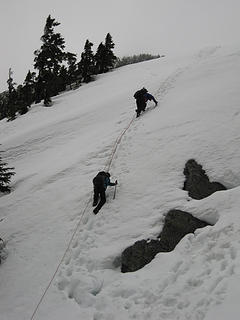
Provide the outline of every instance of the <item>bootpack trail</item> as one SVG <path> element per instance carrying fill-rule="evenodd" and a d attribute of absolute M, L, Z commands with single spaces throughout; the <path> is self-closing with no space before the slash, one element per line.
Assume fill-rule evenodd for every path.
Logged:
<path fill-rule="evenodd" d="M 61 266 L 66 258 L 67 254 L 71 247 L 76 236 L 80 226 L 82 223 L 87 224 L 88 219 L 83 220 L 85 214 L 90 206 L 92 199 L 92 192 L 90 197 L 86 204 L 81 212 L 79 220 L 75 229 L 71 237 L 67 247 L 54 273 L 42 295 L 32 315 L 31 320 L 33 320 L 38 310 L 55 278 L 59 271 Z M 166 79 L 161 84 L 159 88 L 155 94 L 158 100 L 161 101 L 168 92 L 168 91 L 174 87 L 174 83 L 178 80 L 176 79 L 187 69 L 186 67 L 179 69 Z M 129 129 L 134 122 L 134 121 L 138 120 L 134 115 L 127 125 L 122 131 L 113 144 L 111 153 L 107 163 L 104 168 L 104 171 L 110 171 L 115 156 L 118 148 L 122 141 L 122 139 Z M 145 111 L 141 114 L 141 118 L 145 114 L 156 109 L 161 109 L 160 102 L 159 104 L 156 106 L 148 105 Z M 116 185 L 114 189 L 113 200 L 116 196 Z M 104 210 L 104 206 L 103 208 L 100 210 Z M 61 285 L 58 286 L 61 287 Z"/>
<path fill-rule="evenodd" d="M 14 179 L 14 193 L 0 199 L 4 218 L 0 226 L 3 239 L 8 233 L 7 245 L 12 252 L 0 269 L 5 272 L 3 283 L 6 288 L 5 293 L 0 297 L 3 305 L 2 315 L 14 320 L 17 309 L 19 317 L 26 318 L 26 314 L 32 314 L 32 319 L 45 319 L 50 315 L 51 319 L 65 318 L 72 313 L 72 319 L 79 317 L 98 320 L 114 319 L 114 309 L 118 315 L 117 320 L 124 318 L 136 318 L 143 319 L 143 313 L 138 314 L 137 299 L 159 300 L 159 304 L 169 312 L 167 301 L 163 301 L 156 295 L 164 291 L 143 292 L 140 284 L 139 293 L 133 288 L 133 278 L 143 281 L 143 273 L 149 268 L 154 268 L 154 261 L 145 271 L 123 276 L 119 273 L 119 256 L 123 249 L 137 240 L 159 233 L 159 226 L 162 214 L 170 207 L 184 203 L 185 197 L 181 192 L 175 190 L 175 186 L 181 184 L 181 165 L 189 151 L 193 152 L 196 148 L 192 141 L 197 135 L 199 126 L 192 110 L 199 107 L 197 103 L 191 104 L 191 109 L 180 93 L 188 91 L 188 95 L 198 97 L 190 91 L 193 86 L 189 81 L 193 75 L 201 76 L 200 70 L 208 71 L 207 66 L 213 61 L 217 65 L 216 50 L 211 49 L 202 53 L 192 59 L 166 61 L 162 60 L 149 62 L 123 68 L 106 75 L 72 93 L 67 93 L 57 97 L 52 107 L 47 109 L 37 106 L 25 116 L 18 119 L 10 129 L 9 123 L 3 125 L 3 144 L 9 164 L 16 167 L 18 173 Z M 103 169 L 118 179 L 116 199 L 112 201 L 114 189 L 107 191 L 107 202 L 96 217 L 92 212 L 92 185 L 91 180 L 98 171 Z M 160 104 L 155 108 L 149 103 L 146 110 L 139 119 L 135 118 L 135 103 L 132 93 L 144 86 L 153 94 Z M 164 290 L 174 283 L 169 277 Z M 182 304 L 182 314 L 190 308 Z M 32 124 L 27 126 L 27 117 L 32 118 Z M 188 138 L 194 122 L 193 137 Z M 171 267 L 177 271 L 182 269 L 175 264 Z M 216 153 L 212 153 L 207 156 L 209 162 Z M 11 296 L 13 301 L 10 309 L 8 301 Z M 181 273 L 175 272 L 175 276 L 178 280 Z M 30 308 L 36 306 L 33 315 Z M 198 118 L 202 118 L 202 113 L 198 112 Z M 111 309 L 108 313 L 107 305 L 111 305 Z M 119 305 L 121 314 L 115 308 Z M 20 295 L 24 286 L 24 296 Z M 204 86 L 208 78 L 204 77 Z M 177 115 L 177 111 L 186 110 Z M 226 134 L 231 134 L 234 127 Z"/>

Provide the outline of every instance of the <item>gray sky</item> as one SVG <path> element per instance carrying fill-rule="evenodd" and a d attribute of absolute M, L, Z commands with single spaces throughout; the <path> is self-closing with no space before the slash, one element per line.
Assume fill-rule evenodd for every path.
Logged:
<path fill-rule="evenodd" d="M 22 83 L 29 69 L 33 71 L 34 50 L 39 49 L 41 45 L 40 38 L 43 32 L 46 19 L 49 14 L 62 24 L 54 30 L 61 33 L 66 42 L 66 50 L 77 53 L 79 58 L 87 38 L 94 43 L 93 51 L 95 52 L 99 43 L 104 40 L 108 31 L 112 35 L 115 46 L 114 53 L 120 57 L 127 55 L 143 53 L 164 54 L 174 51 L 198 49 L 210 45 L 218 45 L 240 43 L 239 31 L 240 27 L 240 0 L 234 0 L 67 0 L 0 0 L 0 32 L 1 48 L 0 71 L 0 92 L 7 88 L 8 68 L 12 67 L 14 80 L 18 85 Z"/>

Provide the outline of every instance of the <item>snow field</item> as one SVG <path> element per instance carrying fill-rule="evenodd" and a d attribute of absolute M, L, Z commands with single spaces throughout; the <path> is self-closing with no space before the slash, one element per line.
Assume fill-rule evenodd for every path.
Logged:
<path fill-rule="evenodd" d="M 17 175 L 13 178 L 13 193 L 1 198 L 0 235 L 6 239 L 9 254 L 7 259 L 0 269 L 1 288 L 0 295 L 1 315 L 4 320 L 29 319 L 60 260 L 80 219 L 81 223 L 58 273 L 33 319 L 67 319 L 106 320 L 147 319 L 210 320 L 212 315 L 221 319 L 222 308 L 227 302 L 228 317 L 232 319 L 239 309 L 237 303 L 229 309 L 229 298 L 237 287 L 233 280 L 239 278 L 239 196 L 240 175 L 238 163 L 239 155 L 239 107 L 240 97 L 237 82 L 239 71 L 239 50 L 215 47 L 203 50 L 195 56 L 176 59 L 169 57 L 125 67 L 100 77 L 97 81 L 57 97 L 52 108 L 43 108 L 37 105 L 26 115 L 11 123 L 0 122 L 2 147 L 6 152 L 8 162 L 16 168 Z M 159 253 L 151 263 L 134 273 L 120 274 L 120 254 L 126 247 L 141 239 L 154 238 L 160 233 L 167 211 L 174 208 L 184 210 L 214 225 L 197 231 L 183 239 L 172 253 Z M 160 103 L 156 109 L 149 103 L 149 110 L 139 118 L 134 121 L 122 138 L 110 168 L 113 182 L 117 177 L 119 182 L 116 199 L 112 200 L 113 188 L 107 191 L 107 202 L 97 216 L 93 215 L 91 204 L 87 206 L 92 190 L 91 179 L 108 164 L 115 142 L 129 123 L 134 113 L 133 92 L 145 85 Z M 184 179 L 183 170 L 186 161 L 193 157 L 203 166 L 210 178 L 226 185 L 230 190 L 219 192 L 201 201 L 191 200 L 182 188 Z M 87 211 L 82 215 L 86 205 Z"/>

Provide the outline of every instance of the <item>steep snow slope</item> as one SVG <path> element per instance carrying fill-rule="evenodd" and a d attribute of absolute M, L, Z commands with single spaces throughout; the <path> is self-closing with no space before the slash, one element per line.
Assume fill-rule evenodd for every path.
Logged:
<path fill-rule="evenodd" d="M 13 180 L 13 193 L 0 197 L 0 235 L 7 240 L 8 258 L 0 268 L 0 304 L 1 320 L 30 319 L 45 290 L 58 267 L 58 271 L 35 313 L 33 319 L 84 319 L 88 320 L 165 319 L 236 319 L 239 311 L 237 300 L 231 298 L 239 293 L 239 267 L 240 227 L 239 223 L 240 187 L 239 151 L 240 97 L 238 81 L 240 66 L 240 49 L 214 47 L 205 49 L 195 55 L 186 57 L 168 57 L 135 65 L 127 66 L 105 75 L 73 92 L 68 92 L 56 97 L 52 108 L 44 108 L 39 105 L 34 106 L 29 113 L 10 123 L 0 121 L 1 142 L 8 163 L 16 168 L 17 173 Z M 151 263 L 135 273 L 121 274 L 119 267 L 119 256 L 125 248 L 140 239 L 154 237 L 161 231 L 165 213 L 174 208 L 185 210 L 215 225 L 201 230 L 184 238 L 172 253 L 160 253 Z M 133 118 L 135 109 L 133 93 L 144 84 L 160 103 L 156 109 L 149 103 L 149 110 L 141 117 L 134 120 L 122 138 L 110 167 L 113 179 L 117 178 L 119 182 L 116 199 L 112 200 L 113 190 L 108 189 L 108 201 L 97 216 L 93 215 L 91 204 L 92 179 L 97 172 L 107 167 L 116 142 Z M 230 190 L 219 192 L 201 201 L 191 200 L 182 188 L 184 179 L 183 170 L 186 161 L 193 157 L 203 166 L 210 178 L 226 185 Z M 68 245 L 69 249 L 59 265 Z"/>

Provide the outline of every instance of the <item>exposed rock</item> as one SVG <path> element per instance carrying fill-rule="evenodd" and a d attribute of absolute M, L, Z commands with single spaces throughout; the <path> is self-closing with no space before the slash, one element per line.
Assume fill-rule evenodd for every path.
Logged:
<path fill-rule="evenodd" d="M 168 212 L 166 217 L 163 229 L 157 240 L 142 240 L 138 241 L 133 245 L 125 249 L 122 254 L 122 261 L 121 272 L 131 272 L 140 269 L 147 264 L 154 258 L 157 253 L 162 252 L 168 252 L 173 250 L 178 243 L 185 235 L 189 233 L 193 233 L 197 228 L 201 228 L 207 226 L 208 224 L 194 217 L 190 214 L 186 212 L 178 210 L 172 210 Z"/>
<path fill-rule="evenodd" d="M 185 179 L 183 190 L 189 191 L 188 192 L 190 197 L 191 197 L 198 200 L 207 197 L 217 191 L 223 190 L 227 190 L 225 186 L 218 182 L 210 182 L 208 177 L 205 172 L 202 168 L 202 166 L 197 163 L 194 159 L 190 159 L 192 160 L 188 160 L 185 166 L 184 170 L 184 174 L 186 177 L 186 181 Z"/>
<path fill-rule="evenodd" d="M 159 234 L 161 245 L 164 249 L 164 251 L 172 251 L 178 243 L 186 234 L 193 233 L 196 229 L 205 227 L 209 224 L 196 218 L 189 213 L 179 210 L 170 210 L 166 216 L 163 229 L 160 235 Z"/>
<path fill-rule="evenodd" d="M 178 210 L 170 210 L 166 216 L 163 229 L 157 240 L 144 240 L 138 241 L 133 245 L 125 249 L 122 254 L 122 261 L 121 272 L 129 272 L 138 270 L 150 262 L 158 252 L 167 252 L 172 251 L 182 238 L 189 233 L 193 233 L 198 228 L 206 227 L 208 224 L 194 217 L 189 213 Z M 202 199 L 217 191 L 226 190 L 225 186 L 218 182 L 210 182 L 208 177 L 202 167 L 193 159 L 187 161 L 184 171 L 186 178 L 183 189 L 187 191 L 192 198 L 197 199 Z"/>
<path fill-rule="evenodd" d="M 131 272 L 140 269 L 147 264 L 154 258 L 156 254 L 162 251 L 161 249 L 160 240 L 141 240 L 136 242 L 131 246 L 125 249 L 122 254 L 122 261 L 121 272 Z"/>

